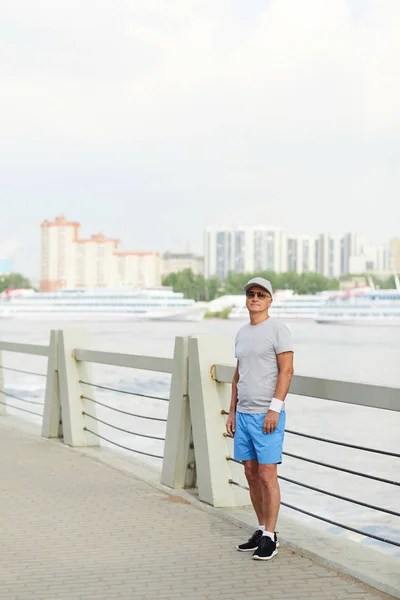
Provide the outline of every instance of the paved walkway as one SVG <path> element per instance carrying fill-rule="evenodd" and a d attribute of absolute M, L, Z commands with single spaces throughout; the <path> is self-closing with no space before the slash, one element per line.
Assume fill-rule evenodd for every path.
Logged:
<path fill-rule="evenodd" d="M 236 552 L 233 545 L 248 538 L 247 531 L 196 508 L 176 496 L 170 496 L 133 477 L 120 472 L 58 444 L 15 431 L 0 424 L 0 600 L 106 600 L 143 599 L 172 600 L 184 598 L 215 600 L 250 598 L 268 600 L 307 600 L 311 598 L 333 600 L 377 600 L 389 597 L 340 575 L 284 548 L 280 548 L 278 556 L 268 563 L 254 562 L 249 555 Z"/>

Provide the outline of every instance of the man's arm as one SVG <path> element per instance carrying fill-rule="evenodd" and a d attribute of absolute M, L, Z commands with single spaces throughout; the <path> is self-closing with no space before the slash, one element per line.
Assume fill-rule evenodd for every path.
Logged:
<path fill-rule="evenodd" d="M 277 355 L 278 368 L 279 372 L 277 382 L 276 389 L 274 397 L 279 400 L 284 401 L 289 391 L 290 386 L 292 378 L 294 373 L 293 362 L 293 352 L 285 352 Z"/>
<path fill-rule="evenodd" d="M 277 355 L 278 369 L 279 370 L 276 388 L 273 400 L 265 418 L 263 429 L 265 433 L 271 433 L 276 429 L 279 418 L 279 413 L 274 408 L 284 401 L 288 393 L 294 372 L 293 363 L 293 352 L 284 352 Z M 275 399 L 277 402 L 273 403 Z"/>
<path fill-rule="evenodd" d="M 233 436 L 235 431 L 236 417 L 236 408 L 238 399 L 237 394 L 237 386 L 239 379 L 239 362 L 238 360 L 232 381 L 232 389 L 231 402 L 230 406 L 229 415 L 226 424 L 226 429 L 228 434 Z"/>

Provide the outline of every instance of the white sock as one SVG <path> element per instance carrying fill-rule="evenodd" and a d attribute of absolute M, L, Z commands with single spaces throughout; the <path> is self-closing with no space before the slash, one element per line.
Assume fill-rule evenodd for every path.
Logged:
<path fill-rule="evenodd" d="M 265 526 L 263 525 L 259 525 L 258 529 L 262 531 L 263 533 L 265 530 Z"/>
<path fill-rule="evenodd" d="M 271 532 L 264 530 L 263 532 L 263 536 L 269 536 L 272 541 L 274 541 L 274 534 L 275 533 Z"/>

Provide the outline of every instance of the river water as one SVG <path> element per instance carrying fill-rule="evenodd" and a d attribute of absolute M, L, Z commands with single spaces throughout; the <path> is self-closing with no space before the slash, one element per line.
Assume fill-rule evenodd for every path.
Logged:
<path fill-rule="evenodd" d="M 319 325 L 309 321 L 288 321 L 295 343 L 295 370 L 297 374 L 389 386 L 400 387 L 400 327 Z M 175 322 L 93 322 L 71 324 L 67 322 L 3 320 L 0 332 L 2 340 L 36 344 L 48 343 L 50 330 L 74 326 L 88 330 L 92 337 L 92 347 L 103 350 L 167 357 L 172 357 L 175 336 L 209 333 L 231 336 L 231 340 L 243 322 L 224 320 L 205 320 L 197 323 Z M 291 396 L 287 408 L 287 428 L 305 433 L 392 452 L 400 453 L 400 413 L 314 399 Z M 370 533 L 400 541 L 400 518 L 323 495 L 282 481 L 282 500 L 288 503 Z M 280 474 L 351 498 L 399 512 L 399 487 L 345 474 L 285 456 Z M 400 459 L 334 446 L 286 434 L 285 451 L 396 481 L 400 481 Z M 170 376 L 96 365 L 92 375 L 97 384 L 168 398 Z M 166 418 L 168 406 L 166 402 L 96 390 L 96 399 L 129 412 Z M 44 378 L 5 371 L 6 392 L 36 402 L 43 402 L 45 384 Z M 123 416 L 98 406 L 98 417 L 127 429 L 159 437 L 165 435 L 165 423 Z M 162 456 L 163 441 L 135 437 L 100 425 L 101 435 L 128 447 Z M 400 557 L 400 548 L 378 542 L 315 520 L 283 507 L 282 512 L 326 530 Z M 4 353 L 4 366 L 45 373 L 45 359 Z M 39 413 L 42 407 L 8 398 L 7 402 Z M 9 408 L 9 412 L 37 421 L 38 417 Z M 161 459 L 142 457 L 146 461 L 161 467 Z"/>

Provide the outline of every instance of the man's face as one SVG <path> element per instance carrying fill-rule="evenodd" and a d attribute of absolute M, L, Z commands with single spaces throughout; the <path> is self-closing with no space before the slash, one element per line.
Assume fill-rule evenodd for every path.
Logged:
<path fill-rule="evenodd" d="M 246 305 L 249 311 L 256 312 L 262 312 L 268 309 L 272 301 L 272 299 L 268 291 L 261 287 L 255 285 L 250 288 L 246 293 Z"/>

